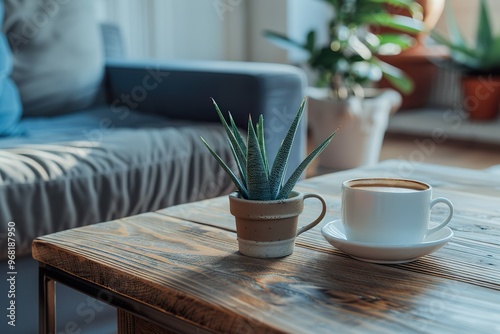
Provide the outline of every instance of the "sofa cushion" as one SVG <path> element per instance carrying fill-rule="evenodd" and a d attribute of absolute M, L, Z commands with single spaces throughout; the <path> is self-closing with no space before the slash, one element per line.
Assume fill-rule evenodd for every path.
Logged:
<path fill-rule="evenodd" d="M 104 71 L 103 48 L 98 24 L 95 18 L 94 0 L 33 0 L 27 1 L 5 0 L 5 19 L 3 28 L 14 55 L 14 66 L 12 77 L 19 89 L 24 109 L 23 114 L 31 116 L 59 114 L 81 109 L 90 105 L 94 101 Z"/>
<path fill-rule="evenodd" d="M 201 135 L 216 149 L 223 159 L 231 161 L 231 152 L 223 129 L 220 125 L 168 120 L 163 116 L 142 114 L 132 111 L 126 116 L 114 113 L 108 107 L 49 118 L 33 118 L 20 121 L 26 130 L 26 137 L 8 137 L 0 141 L 0 221 L 14 221 L 16 225 L 16 245 L 18 255 L 29 253 L 32 239 L 38 236 L 62 230 L 109 220 L 157 209 L 176 204 L 199 200 L 229 193 L 233 188 L 230 180 L 200 140 Z M 5 233 L 7 224 L 0 224 L 0 233 Z"/>
<path fill-rule="evenodd" d="M 22 109 L 17 88 L 10 78 L 12 67 L 12 56 L 4 34 L 0 32 L 0 136 L 5 136 L 15 134 L 17 131 L 17 123 L 20 117 Z M 4 7 L 3 2 L 0 2 L 0 27 L 3 19 Z"/>

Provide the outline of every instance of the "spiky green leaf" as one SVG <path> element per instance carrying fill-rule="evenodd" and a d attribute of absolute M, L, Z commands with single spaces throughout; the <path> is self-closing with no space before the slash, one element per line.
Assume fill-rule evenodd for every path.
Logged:
<path fill-rule="evenodd" d="M 292 174 L 283 187 L 275 199 L 285 199 L 287 198 L 302 174 L 312 161 L 326 148 L 333 138 L 337 131 L 337 130 L 333 133 L 305 158 L 299 165 Z"/>
<path fill-rule="evenodd" d="M 449 1 L 445 2 L 445 12 L 447 29 L 449 33 L 451 43 L 459 48 L 466 48 L 467 44 L 461 32 L 457 22 L 455 18 Z M 433 30 L 433 39 L 435 34 Z"/>
<path fill-rule="evenodd" d="M 231 151 L 233 155 L 234 159 L 235 158 L 239 173 L 241 180 L 241 182 L 246 188 L 247 186 L 246 160 L 246 156 L 245 158 L 245 161 L 240 161 L 237 154 L 236 150 L 233 145 L 229 141 Z"/>
<path fill-rule="evenodd" d="M 240 134 L 237 128 L 233 128 L 228 125 L 219 107 L 214 99 L 212 97 L 212 101 L 214 105 L 218 115 L 225 130 L 230 143 L 232 148 L 234 148 L 235 158 L 238 165 L 238 168 L 241 174 L 243 180 L 246 184 L 247 175 L 246 174 L 246 164 L 247 166 L 246 156 L 237 138 Z"/>
<path fill-rule="evenodd" d="M 269 172 L 268 161 L 265 143 L 264 124 L 264 122 L 263 115 L 260 115 L 259 120 L 257 124 L 257 136 L 263 159 L 267 176 L 269 177 Z"/>
<path fill-rule="evenodd" d="M 273 164 L 269 177 L 269 184 L 273 198 L 277 196 L 281 189 L 286 172 L 289 157 L 291 149 L 297 130 L 300 121 L 307 101 L 307 97 L 303 99 L 299 109 L 278 151 Z"/>
<path fill-rule="evenodd" d="M 486 54 L 488 49 L 492 47 L 493 41 L 492 30 L 487 11 L 485 0 L 481 0 L 480 6 L 480 10 L 479 23 L 477 31 L 477 52 L 482 55 Z"/>
<path fill-rule="evenodd" d="M 267 174 L 265 169 L 265 165 L 260 148 L 258 140 L 251 118 L 249 116 L 248 127 L 248 136 L 247 159 L 247 183 L 249 199 L 269 200 L 273 199 L 270 189 Z"/>
<path fill-rule="evenodd" d="M 445 37 L 441 34 L 436 31 L 431 32 L 431 37 L 438 43 L 444 45 L 449 48 L 452 52 L 454 51 L 460 53 L 469 57 L 476 57 L 476 53 L 473 49 L 468 47 L 464 44 L 458 43 L 454 43 L 453 40 L 450 40 Z"/>
<path fill-rule="evenodd" d="M 500 36 L 494 38 L 492 47 L 489 49 L 484 60 L 484 65 L 486 69 L 493 69 L 500 68 Z"/>
<path fill-rule="evenodd" d="M 232 116 L 230 112 L 229 115 L 229 116 L 231 127 L 231 129 L 236 138 L 237 141 L 242 151 L 244 156 L 248 155 L 247 154 L 247 149 L 245 141 L 242 136 L 237 126 L 236 125 Z"/>
<path fill-rule="evenodd" d="M 214 157 L 225 171 L 228 174 L 240 193 L 243 198 L 247 199 L 250 197 L 246 188 L 231 169 L 227 165 L 222 159 L 209 145 L 204 139 L 202 136 L 201 139 L 207 148 Z"/>
<path fill-rule="evenodd" d="M 451 40 L 449 40 L 438 32 L 434 31 L 431 33 L 431 37 L 438 43 L 447 46 L 450 50 L 451 56 L 454 61 L 465 66 L 469 68 L 475 68 L 481 65 L 478 61 L 478 56 L 476 50 L 468 47 L 464 44 L 460 43 L 455 43 Z"/>
<path fill-rule="evenodd" d="M 240 147 L 238 151 L 235 147 L 230 140 L 230 144 L 233 155 L 237 161 L 237 163 L 241 178 L 243 185 L 247 185 L 246 161 L 246 157 L 247 151 L 246 144 L 243 139 L 232 117 L 231 113 L 228 113 L 229 115 L 231 130 L 235 137 L 237 145 Z"/>

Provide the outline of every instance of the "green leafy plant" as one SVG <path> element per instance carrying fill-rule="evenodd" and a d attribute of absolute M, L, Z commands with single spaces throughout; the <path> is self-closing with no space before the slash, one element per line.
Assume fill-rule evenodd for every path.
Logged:
<path fill-rule="evenodd" d="M 450 50 L 450 55 L 453 62 L 459 69 L 469 73 L 489 73 L 500 70 L 500 35 L 494 35 L 488 14 L 488 8 L 485 0 L 481 0 L 478 21 L 476 36 L 476 43 L 473 45 L 468 45 L 461 32 L 449 3 L 447 3 L 445 9 L 446 21 L 449 34 L 449 39 L 435 30 L 431 31 L 431 36 L 436 42 L 445 46 Z"/>
<path fill-rule="evenodd" d="M 212 99 L 216 110 L 227 135 L 233 155 L 237 164 L 239 177 L 221 158 L 202 137 L 201 139 L 211 153 L 231 178 L 243 198 L 251 200 L 278 200 L 287 198 L 301 175 L 313 160 L 317 156 L 325 149 L 337 131 L 334 132 L 305 158 L 285 182 L 285 177 L 292 145 L 306 104 L 306 98 L 304 98 L 296 115 L 277 153 L 272 166 L 269 166 L 266 150 L 264 135 L 264 120 L 261 114 L 255 127 L 250 116 L 248 122 L 248 131 L 246 141 L 242 137 L 230 113 L 228 123 L 219 108 L 216 102 Z"/>
<path fill-rule="evenodd" d="M 379 81 L 383 76 L 403 93 L 410 93 L 413 89 L 413 83 L 407 75 L 397 68 L 379 59 L 376 55 L 383 54 L 396 54 L 414 44 L 414 38 L 407 34 L 423 31 L 424 27 L 421 20 L 422 14 L 422 8 L 416 1 L 410 0 L 322 0 L 333 8 L 334 15 L 328 24 L 329 39 L 326 43 L 318 45 L 316 30 L 308 31 L 305 42 L 296 41 L 277 32 L 265 31 L 264 36 L 279 46 L 287 48 L 301 49 L 308 53 L 308 65 L 319 74 L 318 86 L 329 87 L 331 97 L 344 99 L 352 95 L 363 95 L 363 85 Z M 408 10 L 413 17 L 391 14 L 388 9 L 389 5 Z M 375 31 L 380 27 L 393 28 L 402 33 L 393 32 L 376 34 L 371 31 Z"/>

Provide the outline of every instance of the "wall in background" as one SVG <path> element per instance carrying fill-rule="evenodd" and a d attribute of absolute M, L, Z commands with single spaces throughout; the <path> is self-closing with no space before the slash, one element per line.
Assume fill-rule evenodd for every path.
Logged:
<path fill-rule="evenodd" d="M 331 7 L 321 1 L 288 0 L 288 4 L 287 13 L 288 17 L 287 26 L 288 35 L 296 41 L 305 42 L 306 34 L 311 30 L 316 30 L 316 35 L 318 45 L 325 44 L 328 40 L 327 22 L 333 14 Z M 307 53 L 296 50 L 291 50 L 288 55 L 289 61 L 292 63 L 302 63 L 307 60 Z"/>
<path fill-rule="evenodd" d="M 300 52 L 287 52 L 273 45 L 262 37 L 262 32 L 267 29 L 286 33 L 298 40 L 302 40 L 309 29 L 318 29 L 319 39 L 326 36 L 326 21 L 331 14 L 321 0 L 139 0 L 96 0 L 98 12 L 101 19 L 118 23 L 123 30 L 130 58 L 229 60 L 301 63 L 304 59 Z M 459 19 L 460 25 L 465 35 L 471 39 L 475 36 L 476 19 L 479 0 L 449 0 Z M 492 13 L 500 13 L 500 0 L 487 0 Z M 446 30 L 443 16 L 437 26 L 441 31 Z M 495 22 L 496 27 L 500 29 L 500 22 Z"/>
<path fill-rule="evenodd" d="M 136 58 L 175 59 L 230 60 L 274 62 L 287 62 L 287 53 L 271 44 L 262 37 L 262 32 L 267 29 L 285 32 L 287 28 L 287 0 L 124 0 L 96 0 L 98 16 L 100 20 L 114 22 L 120 26 L 124 35 L 129 57 Z"/>
<path fill-rule="evenodd" d="M 245 5 L 244 0 L 114 0 L 96 0 L 98 17 L 103 21 L 109 21 L 118 24 L 123 32 L 129 57 L 134 58 L 177 59 L 194 59 L 215 60 L 219 59 L 240 60 L 246 57 L 245 28 L 246 24 Z"/>
<path fill-rule="evenodd" d="M 287 52 L 282 49 L 275 46 L 263 37 L 264 30 L 270 30 L 283 33 L 287 32 L 287 0 L 246 0 L 247 8 L 247 60 L 267 62 L 286 63 L 288 59 Z"/>

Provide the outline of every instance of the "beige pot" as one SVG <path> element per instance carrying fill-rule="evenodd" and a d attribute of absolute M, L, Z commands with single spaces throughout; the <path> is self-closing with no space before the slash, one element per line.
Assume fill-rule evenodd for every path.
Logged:
<path fill-rule="evenodd" d="M 310 130 L 314 146 L 318 145 L 336 129 L 340 128 L 332 141 L 326 148 L 319 157 L 319 167 L 334 171 L 343 170 L 365 165 L 372 165 L 378 162 L 383 140 L 388 123 L 389 116 L 397 110 L 401 104 L 401 95 L 394 90 L 390 89 L 375 90 L 376 94 L 372 97 L 363 99 L 355 97 L 351 97 L 345 101 L 339 101 L 328 99 L 326 90 L 314 88 L 308 88 L 308 126 Z"/>
<path fill-rule="evenodd" d="M 240 197 L 239 193 L 235 192 L 229 195 L 230 207 L 230 211 L 235 217 L 237 234 L 240 253 L 247 256 L 261 258 L 275 258 L 282 257 L 292 254 L 296 237 L 315 226 L 323 219 L 326 213 L 326 204 L 323 198 L 316 194 L 303 194 L 293 190 L 288 199 L 271 201 L 263 201 L 247 200 Z M 302 213 L 304 205 L 304 200 L 308 198 L 316 198 L 321 202 L 322 206 L 321 214 L 311 223 L 297 230 L 298 222 L 298 216 Z"/>

